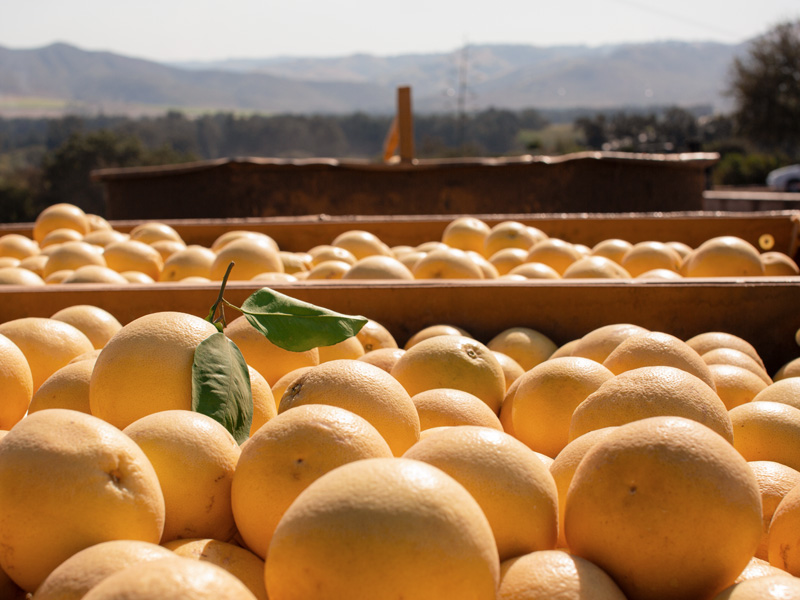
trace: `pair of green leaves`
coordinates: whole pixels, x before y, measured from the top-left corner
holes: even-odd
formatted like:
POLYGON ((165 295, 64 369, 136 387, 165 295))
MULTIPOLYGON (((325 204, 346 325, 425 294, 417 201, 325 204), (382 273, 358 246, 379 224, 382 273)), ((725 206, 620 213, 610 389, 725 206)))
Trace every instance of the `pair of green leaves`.
POLYGON ((198 345, 195 351, 192 372, 192 410, 209 416, 222 424, 240 444, 248 439, 253 415, 253 403, 247 364, 238 347, 222 333, 224 312, 221 324, 215 317, 218 307, 223 303, 242 312, 249 323, 269 339, 275 345, 286 350, 300 352, 337 343, 357 334, 367 321, 365 317, 340 314, 290 297, 267 288, 255 291, 239 308, 222 299, 227 274, 217 301, 206 318, 220 329, 198 345))

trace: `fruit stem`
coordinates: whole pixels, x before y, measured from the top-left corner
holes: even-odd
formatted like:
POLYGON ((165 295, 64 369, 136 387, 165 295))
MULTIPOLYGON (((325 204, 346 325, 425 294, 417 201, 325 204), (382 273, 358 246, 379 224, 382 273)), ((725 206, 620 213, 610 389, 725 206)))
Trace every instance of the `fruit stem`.
POLYGON ((224 305, 229 303, 223 299, 224 291, 230 274, 235 263, 231 262, 228 266, 222 280, 218 296, 215 302, 211 308, 206 320, 218 326, 216 327, 221 330, 218 324, 221 321, 223 329, 227 325, 224 312, 224 305), (219 319, 214 319, 219 307, 220 315, 219 319))

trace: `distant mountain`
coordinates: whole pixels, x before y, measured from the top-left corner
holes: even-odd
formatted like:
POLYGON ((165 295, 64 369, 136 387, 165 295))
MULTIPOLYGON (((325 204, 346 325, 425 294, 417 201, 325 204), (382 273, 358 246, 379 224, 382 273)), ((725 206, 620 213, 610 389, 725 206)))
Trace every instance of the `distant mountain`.
POLYGON ((415 110, 422 112, 454 111, 459 93, 466 99, 468 109, 476 110, 490 107, 515 109, 528 108, 553 109, 635 107, 653 105, 710 106, 727 109, 724 93, 727 74, 734 57, 743 51, 743 46, 714 43, 657 42, 596 47, 580 46, 542 47, 519 45, 475 45, 452 53, 381 56, 362 54, 333 58, 285 57, 184 63, 168 65, 102 52, 89 52, 62 43, 34 50, 14 50, 0 47, 0 116, 25 113, 73 111, 138 114, 174 108, 191 111, 209 110, 306 113, 393 112, 397 85, 412 85, 415 110))

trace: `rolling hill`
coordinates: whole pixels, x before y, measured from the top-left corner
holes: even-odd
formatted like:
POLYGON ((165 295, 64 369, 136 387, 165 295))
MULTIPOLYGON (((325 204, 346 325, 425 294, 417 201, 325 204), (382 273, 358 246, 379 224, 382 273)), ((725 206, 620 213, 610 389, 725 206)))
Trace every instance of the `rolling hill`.
POLYGON ((0 116, 53 115, 72 112, 134 115, 159 112, 171 108, 189 111, 238 111, 268 113, 388 113, 394 110, 395 88, 399 85, 412 85, 415 110, 423 112, 453 111, 461 88, 469 110, 492 107, 513 109, 530 108, 552 109, 634 107, 653 105, 710 106, 727 109, 724 93, 728 68, 743 46, 714 43, 656 42, 598 47, 579 46, 545 47, 514 45, 475 45, 452 53, 379 56, 360 54, 335 58, 283 57, 174 64, 170 65, 103 52, 87 51, 62 43, 36 49, 11 49, 0 46, 0 116))

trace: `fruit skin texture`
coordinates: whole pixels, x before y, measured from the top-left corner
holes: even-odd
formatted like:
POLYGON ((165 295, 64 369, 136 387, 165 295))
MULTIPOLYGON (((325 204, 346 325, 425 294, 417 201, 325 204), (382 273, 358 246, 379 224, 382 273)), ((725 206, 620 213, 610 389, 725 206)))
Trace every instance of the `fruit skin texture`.
POLYGON ((33 380, 33 392, 53 373, 78 355, 93 350, 92 342, 79 330, 71 325, 52 319, 33 317, 24 317, 0 324, 0 333, 16 344, 25 356, 30 367, 33 380))
POLYGON ((405 453, 404 458, 420 460, 439 468, 463 485, 478 502, 492 527, 501 561, 510 558, 538 550, 555 549, 558 523, 557 512, 557 490, 552 475, 533 451, 506 433, 484 427, 462 426, 441 429, 421 440, 405 453))
POLYGON ((534 367, 522 376, 514 397, 512 416, 514 435, 532 449, 554 458, 568 443, 571 418, 575 408, 607 381, 613 378, 614 374, 602 365, 592 360, 578 357, 565 357, 546 361, 534 367))
POLYGON ((391 448, 394 455, 399 456, 419 439, 420 423, 417 411, 408 393, 392 376, 378 367, 355 360, 334 360, 322 364, 300 375, 286 391, 281 399, 278 411, 279 415, 296 407, 311 404, 323 404, 340 407, 353 412, 362 417, 375 427, 391 448))
POLYGON ((446 388, 459 389, 473 394, 485 402, 495 413, 499 412, 505 393, 505 376, 499 362, 487 347, 474 339, 455 335, 443 335, 422 341, 409 348, 393 367, 391 373, 412 396, 424 391, 435 388, 446 388))
POLYGON ((556 344, 545 335, 533 329, 522 327, 514 327, 505 330, 496 335, 487 345, 490 350, 501 352, 507 355, 519 363, 523 370, 527 371, 549 358, 557 348, 556 344))
POLYGON ((587 358, 591 359, 602 364, 611 352, 621 343, 630 336, 648 332, 645 328, 633 324, 619 323, 600 327, 588 333, 575 342, 571 352, 572 356, 587 358))
POLYGON ((155 561, 137 564, 112 575, 101 582, 84 596, 84 600, 254 600, 255 597, 242 582, 222 568, 212 564, 178 556, 174 556, 155 561))
POLYGON ((422 392, 411 398, 419 414, 421 431, 436 427, 462 425, 470 425, 487 427, 503 431, 502 425, 498 417, 487 405, 474 395, 464 391, 446 388, 436 388, 422 392))
POLYGON ((267 558, 265 576, 270 600, 289 600, 311 598, 318 600, 376 600, 406 598, 425 600, 456 598, 467 600, 495 600, 499 576, 499 560, 491 528, 477 503, 463 487, 439 469, 415 460, 400 458, 375 458, 349 463, 322 476, 301 493, 283 517, 275 533, 267 558))
POLYGON ((124 326, 105 346, 97 359, 90 383, 90 406, 92 414, 120 428, 124 428, 145 415, 164 410, 191 408, 192 390, 192 366, 195 349, 199 343, 218 331, 211 323, 189 314, 174 312, 159 312, 140 317, 124 326))
POLYGON ((75 554, 58 566, 37 589, 34 597, 38 600, 79 600, 103 579, 134 564, 170 557, 174 554, 164 547, 148 542, 128 540, 114 540, 93 545, 75 554))
POLYGON ((95 361, 94 359, 87 359, 65 365, 48 378, 39 388, 33 396, 28 409, 29 414, 49 408, 64 408, 90 414, 89 393, 90 380, 95 361))
POLYGON ((770 525, 768 543, 768 555, 769 563, 773 566, 785 570, 796 577, 800 575, 800 486, 796 486, 787 493, 780 502, 774 512, 770 525))
POLYGON ((771 575, 737 583, 715 596, 713 600, 787 600, 800 598, 800 580, 784 575, 771 575))
POLYGON ((763 527, 761 540, 758 548, 755 553, 755 557, 768 561, 769 531, 770 523, 777 507, 786 494, 800 483, 800 473, 794 469, 773 461, 754 461, 748 463, 756 476, 762 500, 762 515, 763 527))
POLYGON ((33 392, 33 380, 30 367, 24 353, 8 338, 0 333, 0 396, 3 400, 0 404, 0 429, 8 430, 24 417, 32 398, 33 392))
POLYGON ((587 452, 599 441, 609 434, 616 427, 607 427, 588 432, 572 441, 557 455, 549 468, 557 487, 559 504, 558 511, 559 521, 558 548, 566 548, 567 544, 564 532, 564 516, 567 493, 576 469, 587 452))
POLYGON ((264 561, 248 550, 237 545, 212 539, 187 539, 170 541, 163 546, 179 556, 209 563, 221 567, 236 577, 245 584, 258 600, 268 600, 264 580, 264 561))
POLYGON ((53 569, 75 553, 91 545, 115 539, 127 539, 158 543, 164 526, 164 501, 157 477, 148 459, 136 444, 116 428, 90 415, 64 409, 51 409, 29 415, 7 434, 0 445, 0 567, 26 591, 34 591, 53 569))
POLYGON ((561 550, 542 550, 504 561, 501 565, 501 580, 498 592, 498 600, 626 600, 622 592, 614 581, 597 566, 584 559, 561 550))
POLYGON ((95 349, 102 348, 114 334, 122 328, 121 323, 112 315, 99 307, 88 305, 74 305, 58 311, 50 317, 53 319, 62 321, 72 325, 83 332, 91 341, 95 349))
POLYGON ((734 408, 729 411, 734 434, 734 446, 747 461, 761 461, 766 460, 775 461, 800 471, 800 409, 781 403, 766 401, 753 401, 734 408))
POLYGON ((391 449, 375 428, 361 417, 342 408, 318 404, 295 407, 270 420, 245 444, 234 474, 231 492, 233 512, 239 532, 247 546, 257 555, 264 558, 276 527, 284 513, 299 494, 322 475, 344 464, 368 458, 392 457, 391 449))
POLYGON ((576 407, 570 423, 569 436, 570 441, 591 430, 611 426, 616 426, 644 418, 658 416, 678 416, 692 419, 709 427, 730 442, 734 440, 732 424, 724 404, 714 391, 696 377, 681 369, 664 366, 653 366, 630 370, 608 380, 576 407))
POLYGON ((757 483, 749 466, 728 442, 703 425, 681 417, 655 417, 620 426, 601 440, 587 453, 577 468, 567 495, 565 515, 566 539, 572 552, 593 562, 614 578, 629 600, 707 598, 731 584, 746 566, 758 545, 761 534, 761 501, 757 483))
POLYGON ((165 521, 161 544, 177 538, 208 537, 228 541, 235 535, 235 528, 230 498, 231 483, 241 450, 233 437, 221 424, 206 415, 188 410, 172 410, 154 413, 141 418, 123 430, 146 454, 157 474, 165 500, 165 521))

